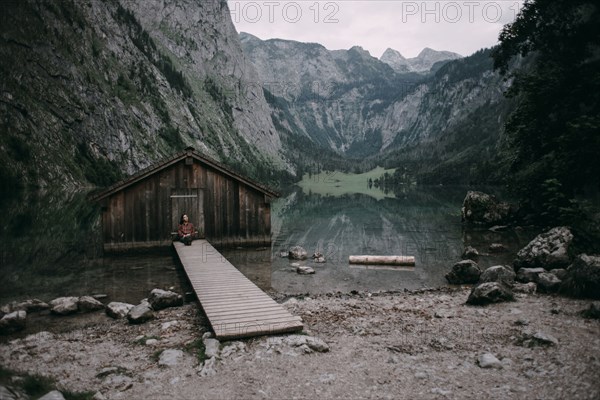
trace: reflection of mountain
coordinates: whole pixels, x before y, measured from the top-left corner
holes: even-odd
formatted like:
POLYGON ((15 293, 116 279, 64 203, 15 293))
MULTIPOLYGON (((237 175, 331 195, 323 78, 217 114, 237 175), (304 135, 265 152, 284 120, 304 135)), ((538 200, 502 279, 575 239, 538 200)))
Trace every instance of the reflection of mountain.
MULTIPOLYGON (((408 191, 405 198, 376 200, 366 195, 346 195, 339 197, 325 197, 317 195, 309 195, 299 191, 294 192, 274 205, 273 220, 277 230, 273 230, 273 242, 276 250, 285 249, 297 244, 302 245, 309 251, 322 251, 327 256, 342 260, 351 254, 399 254, 420 256, 420 262, 424 261, 424 249, 448 252, 448 236, 459 241, 460 235, 458 211, 464 192, 461 188, 459 196, 444 197, 442 193, 419 191, 408 191)), ((446 190, 445 196, 450 196, 446 190)))

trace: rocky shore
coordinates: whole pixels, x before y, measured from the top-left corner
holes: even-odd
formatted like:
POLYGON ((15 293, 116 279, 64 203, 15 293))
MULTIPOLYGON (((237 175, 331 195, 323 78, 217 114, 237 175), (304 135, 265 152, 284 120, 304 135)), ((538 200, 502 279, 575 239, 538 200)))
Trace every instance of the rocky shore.
POLYGON ((301 316, 306 324, 304 334, 263 337, 220 343, 212 338, 206 321, 195 302, 155 311, 153 319, 141 324, 132 324, 126 319, 113 319, 101 311, 58 318, 80 318, 84 315, 96 315, 94 319, 68 332, 56 333, 43 331, 0 344, 0 363, 3 369, 0 393, 3 399, 28 399, 23 382, 44 377, 49 381, 48 391, 56 389, 69 398, 111 399, 356 398, 491 398, 596 399, 600 394, 597 372, 600 367, 600 321, 583 316, 592 302, 542 294, 515 293, 515 301, 492 304, 484 307, 466 305, 470 286, 414 292, 333 294, 310 297, 278 298, 292 313, 301 316))
MULTIPOLYGON (((269 336, 222 342, 215 339, 199 305, 188 296, 157 288, 136 305, 113 301, 104 305, 102 295, 58 298, 46 303, 36 299, 4 305, 0 310, 0 400, 123 399, 295 399, 314 398, 523 399, 600 399, 600 302, 594 300, 600 298, 600 255, 574 254, 570 250, 574 235, 565 225, 541 233, 516 254, 513 265, 497 265, 482 269, 478 263, 480 252, 467 244, 461 260, 450 261, 446 278, 451 287, 412 291, 331 293, 323 295, 290 296, 276 292, 270 295, 305 322, 301 334, 269 336), (45 322, 35 325, 36 315, 45 315, 45 322)), ((515 208, 481 192, 468 192, 463 208, 463 221, 483 225, 510 223, 515 208)), ((300 275, 316 273, 293 261, 307 259, 308 253, 298 245, 283 254, 300 275)), ((503 243, 489 243, 488 252, 507 251, 503 243)), ((506 225, 493 225, 490 230, 517 229, 506 225)), ((326 262, 321 253, 312 255, 313 262, 326 262)))

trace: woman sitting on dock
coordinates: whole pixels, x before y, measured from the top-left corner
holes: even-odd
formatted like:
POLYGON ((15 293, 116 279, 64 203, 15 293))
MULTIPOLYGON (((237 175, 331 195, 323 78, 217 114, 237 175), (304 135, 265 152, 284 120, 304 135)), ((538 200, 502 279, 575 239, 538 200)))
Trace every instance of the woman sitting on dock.
POLYGON ((196 232, 193 224, 189 222, 188 216, 184 213, 181 217, 179 226, 178 227, 178 239, 186 245, 191 245, 193 237, 196 232))

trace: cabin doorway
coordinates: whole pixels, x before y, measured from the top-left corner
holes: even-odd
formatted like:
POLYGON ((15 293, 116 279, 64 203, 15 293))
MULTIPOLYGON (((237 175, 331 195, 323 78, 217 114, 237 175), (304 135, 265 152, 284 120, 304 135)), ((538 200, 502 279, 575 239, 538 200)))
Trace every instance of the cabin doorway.
POLYGON ((171 212, 172 226, 175 232, 177 230, 180 220, 182 214, 187 214, 191 223, 193 223, 198 232, 198 238, 205 238, 203 203, 204 192, 202 189, 194 188, 190 188, 188 189, 172 189, 170 197, 171 201, 171 212))

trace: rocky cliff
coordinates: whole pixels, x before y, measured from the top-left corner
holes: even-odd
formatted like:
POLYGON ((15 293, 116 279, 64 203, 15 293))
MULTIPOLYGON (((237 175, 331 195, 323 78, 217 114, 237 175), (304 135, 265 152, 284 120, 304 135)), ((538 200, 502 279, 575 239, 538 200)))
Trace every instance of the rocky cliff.
MULTIPOLYGON (((347 50, 330 51, 319 45, 275 39, 264 41, 243 32, 240 36, 244 50, 256 68, 267 93, 267 99, 271 105, 274 122, 282 134, 309 138, 320 146, 348 157, 379 157, 392 167, 407 162, 419 164, 419 171, 438 174, 451 164, 458 174, 468 172, 474 164, 485 163, 496 157, 498 141, 505 116, 510 105, 503 95, 505 83, 493 69, 489 50, 483 50, 469 57, 449 61, 446 57, 460 56, 425 49, 421 54, 415 68, 434 67, 430 73, 400 72, 357 46, 347 50), (439 166, 441 171, 432 171, 439 166)), ((404 58, 398 52, 395 59, 400 61, 404 58)), ((447 174, 442 174, 438 179, 448 179, 447 174)))
POLYGON ((51 186, 76 186, 88 182, 99 185, 106 185, 190 144, 210 156, 246 169, 251 175, 259 176, 269 169, 289 169, 281 154, 281 139, 273 124, 262 89, 256 86, 258 77, 243 54, 225 2, 220 1, 170 0, 133 2, 124 0, 50 1, 23 0, 0 3, 0 108, 1 112, 0 161, 2 168, 0 175, 3 193, 22 185, 51 186))

